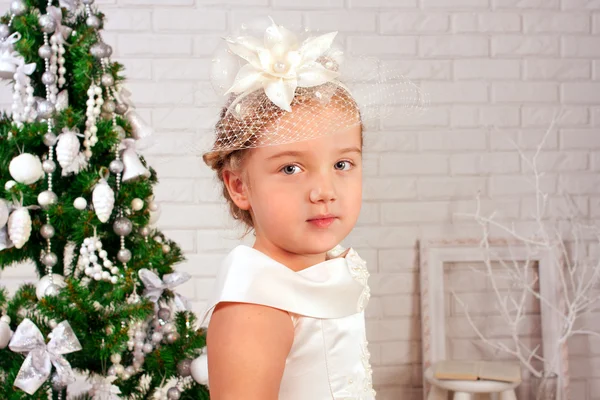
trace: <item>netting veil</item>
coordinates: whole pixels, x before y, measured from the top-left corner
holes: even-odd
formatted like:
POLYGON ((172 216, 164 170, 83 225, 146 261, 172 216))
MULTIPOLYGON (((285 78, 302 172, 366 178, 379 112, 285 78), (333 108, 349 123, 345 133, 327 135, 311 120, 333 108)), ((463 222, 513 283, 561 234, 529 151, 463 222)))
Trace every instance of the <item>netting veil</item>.
POLYGON ((364 124, 393 114, 395 118, 419 113, 426 109, 429 103, 427 94, 415 83, 394 69, 386 69, 377 57, 348 56, 334 42, 338 32, 315 35, 306 29, 298 35, 280 25, 269 16, 268 21, 256 20, 252 26, 242 25, 239 33, 224 38, 224 44, 212 60, 210 77, 213 88, 226 102, 214 132, 215 136, 211 151, 224 151, 297 142, 332 133, 339 133, 358 124, 364 124))

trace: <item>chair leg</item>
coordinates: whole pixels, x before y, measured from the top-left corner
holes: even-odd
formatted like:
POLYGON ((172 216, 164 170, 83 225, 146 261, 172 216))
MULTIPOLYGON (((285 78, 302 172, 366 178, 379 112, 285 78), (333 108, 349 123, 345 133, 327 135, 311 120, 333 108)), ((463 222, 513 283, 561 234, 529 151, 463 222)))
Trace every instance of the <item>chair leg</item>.
POLYGON ((517 400, 517 398, 514 390, 510 390, 500 393, 500 400, 517 400))
POLYGON ((473 399, 473 395, 469 393, 463 392, 455 392, 453 396, 453 400, 471 400, 473 399))
POLYGON ((447 400, 447 391, 438 387, 434 385, 431 385, 431 388, 427 399, 430 400, 447 400))

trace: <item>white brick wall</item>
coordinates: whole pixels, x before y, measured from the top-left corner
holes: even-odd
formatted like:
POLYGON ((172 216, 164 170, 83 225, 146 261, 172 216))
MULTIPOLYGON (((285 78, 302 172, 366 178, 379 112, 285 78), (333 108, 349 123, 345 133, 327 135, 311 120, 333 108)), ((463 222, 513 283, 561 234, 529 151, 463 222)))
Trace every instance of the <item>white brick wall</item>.
MULTIPOLYGON (((364 203, 359 223, 345 243, 356 247, 369 262, 373 297, 367 311, 369 340, 378 400, 421 399, 421 368, 418 273, 414 249, 416 239, 475 237, 481 233, 479 226, 454 217, 452 213, 473 211, 475 192, 482 191, 484 213, 499 207, 503 219, 518 220, 517 227, 530 231, 534 198, 531 188, 520 179, 530 170, 520 159, 507 138, 513 139, 531 157, 553 115, 562 110, 539 158, 540 169, 547 172, 541 183, 550 196, 550 213, 561 213, 561 190, 571 190, 583 215, 600 220, 600 26, 600 0, 96 0, 108 17, 104 38, 114 49, 114 58, 125 64, 130 90, 141 114, 155 127, 158 145, 146 153, 161 178, 155 194, 164 208, 160 225, 167 235, 179 242, 189 259, 179 267, 195 278, 181 290, 193 300, 195 311, 201 312, 222 256, 237 243, 238 230, 228 218, 212 176, 199 157, 184 151, 214 124, 219 104, 208 83, 207 67, 218 42, 228 29, 256 16, 270 14, 283 24, 303 25, 323 31, 338 30, 348 52, 384 56, 386 65, 397 67, 431 93, 432 105, 425 116, 417 118, 389 118, 366 134, 364 203)), ((600 400, 600 340, 579 337, 570 344, 574 400, 600 400)), ((459 313, 448 320, 457 356, 476 350, 470 339, 474 336, 459 313)), ((12 289, 33 277, 31 267, 2 272, 2 283, 12 289)), ((478 288, 463 294, 475 302, 481 312, 491 307, 478 288)), ((580 246, 591 257, 600 257, 600 245, 587 242, 580 246)), ((600 329, 598 313, 589 317, 588 328, 600 329)), ((10 101, 10 94, 3 88, 1 102, 10 101)), ((9 1, 3 0, 0 5, 6 11, 9 1)))

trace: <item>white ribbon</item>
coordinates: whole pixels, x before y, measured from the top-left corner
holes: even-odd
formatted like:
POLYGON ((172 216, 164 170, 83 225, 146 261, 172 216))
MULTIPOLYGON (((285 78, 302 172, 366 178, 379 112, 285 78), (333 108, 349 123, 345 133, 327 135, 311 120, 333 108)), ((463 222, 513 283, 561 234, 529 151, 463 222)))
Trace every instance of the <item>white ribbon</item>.
POLYGON ((225 38, 231 51, 248 62, 237 73, 234 85, 224 94, 235 93, 241 93, 229 107, 230 113, 241 100, 256 90, 264 89, 266 95, 274 104, 287 111, 291 111, 291 104, 297 87, 311 87, 330 82, 342 85, 335 79, 339 76, 339 72, 328 69, 316 60, 329 49, 338 32, 332 32, 316 37, 307 38, 299 47, 296 36, 291 32, 282 26, 278 25, 269 17, 273 24, 267 28, 262 42, 256 38, 248 36, 241 36, 234 39, 225 38))
POLYGON ((62 12, 60 8, 53 6, 49 6, 47 10, 48 15, 52 17, 56 24, 56 29, 54 35, 57 39, 57 44, 62 44, 64 45, 71 34, 73 29, 69 27, 62 24, 62 12))
POLYGON ((26 318, 17 328, 9 344, 9 348, 14 352, 24 353, 28 354, 18 373, 14 385, 32 396, 49 377, 52 365, 56 368, 58 379, 65 384, 69 384, 75 381, 75 377, 70 365, 62 355, 81 350, 82 347, 68 322, 64 321, 57 325, 49 335, 51 339, 47 345, 41 333, 32 321, 26 318))
POLYGON ((25 61, 23 57, 18 54, 20 53, 14 52, 13 55, 17 60, 17 67, 15 72, 16 76, 16 81, 25 86, 27 85, 27 75, 31 75, 35 71, 36 67, 36 63, 25 64, 25 61))
POLYGON ((18 41, 21 39, 21 35, 19 32, 15 32, 0 42, 0 52, 5 52, 12 53, 14 48, 13 45, 18 41))
MULTIPOLYGON (((145 287, 143 294, 146 297, 152 302, 157 303, 163 292, 168 289, 172 291, 173 288, 185 282, 191 278, 189 274, 181 272, 176 272, 164 275, 162 280, 153 272, 144 268, 139 271, 139 276, 145 287)), ((177 293, 173 292, 174 296, 174 301, 177 307, 181 310, 189 310, 191 307, 187 298, 177 293)))

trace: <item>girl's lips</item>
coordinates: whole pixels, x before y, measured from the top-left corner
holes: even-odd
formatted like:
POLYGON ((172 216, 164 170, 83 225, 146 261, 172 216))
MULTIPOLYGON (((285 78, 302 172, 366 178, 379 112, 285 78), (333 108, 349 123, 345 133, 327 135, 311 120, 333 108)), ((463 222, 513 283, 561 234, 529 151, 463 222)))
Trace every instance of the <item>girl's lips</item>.
POLYGON ((329 226, 333 223, 336 218, 337 217, 331 217, 329 218, 314 219, 307 221, 309 222, 315 226, 321 228, 325 228, 329 226))

